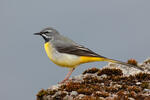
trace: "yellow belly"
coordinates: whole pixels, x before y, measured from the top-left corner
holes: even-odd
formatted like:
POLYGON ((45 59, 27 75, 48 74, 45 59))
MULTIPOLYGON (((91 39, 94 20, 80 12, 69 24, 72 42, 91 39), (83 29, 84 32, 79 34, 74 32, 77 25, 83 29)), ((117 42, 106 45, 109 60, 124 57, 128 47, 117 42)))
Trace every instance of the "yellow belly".
POLYGON ((44 45, 46 53, 47 53, 47 56, 50 57, 48 58, 52 60, 52 47, 50 43, 48 42, 47 41, 44 45))

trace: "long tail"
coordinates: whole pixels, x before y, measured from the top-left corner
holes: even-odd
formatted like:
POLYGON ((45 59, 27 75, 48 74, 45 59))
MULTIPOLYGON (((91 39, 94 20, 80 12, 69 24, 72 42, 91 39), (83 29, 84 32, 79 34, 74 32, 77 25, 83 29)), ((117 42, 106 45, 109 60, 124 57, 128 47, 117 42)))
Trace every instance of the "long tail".
POLYGON ((143 68, 141 68, 137 66, 133 65, 120 61, 112 59, 107 58, 102 56, 98 57, 91 57, 84 56, 80 57, 80 64, 85 63, 97 61, 105 61, 119 64, 128 66, 129 67, 134 67, 135 68, 143 71, 143 68))
POLYGON ((124 65, 131 67, 135 67, 134 68, 144 71, 142 70, 144 69, 137 66, 133 65, 120 61, 112 59, 106 58, 104 58, 104 61, 106 61, 119 64, 124 65))

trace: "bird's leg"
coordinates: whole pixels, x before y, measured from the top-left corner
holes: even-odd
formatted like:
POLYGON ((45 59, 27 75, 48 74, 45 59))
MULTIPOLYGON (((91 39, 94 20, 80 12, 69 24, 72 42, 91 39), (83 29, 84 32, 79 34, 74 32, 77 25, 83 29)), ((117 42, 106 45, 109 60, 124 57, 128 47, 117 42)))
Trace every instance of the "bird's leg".
POLYGON ((76 68, 70 68, 72 69, 68 69, 70 70, 67 74, 63 81, 59 83, 63 83, 68 80, 72 73, 75 69, 76 68))

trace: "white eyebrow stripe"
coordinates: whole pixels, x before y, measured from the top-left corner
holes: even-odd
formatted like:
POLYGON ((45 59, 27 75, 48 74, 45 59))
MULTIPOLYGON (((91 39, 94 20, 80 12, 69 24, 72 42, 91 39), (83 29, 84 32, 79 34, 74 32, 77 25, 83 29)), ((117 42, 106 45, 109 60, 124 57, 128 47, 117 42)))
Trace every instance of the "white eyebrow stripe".
POLYGON ((52 30, 47 30, 48 32, 52 32, 52 30))

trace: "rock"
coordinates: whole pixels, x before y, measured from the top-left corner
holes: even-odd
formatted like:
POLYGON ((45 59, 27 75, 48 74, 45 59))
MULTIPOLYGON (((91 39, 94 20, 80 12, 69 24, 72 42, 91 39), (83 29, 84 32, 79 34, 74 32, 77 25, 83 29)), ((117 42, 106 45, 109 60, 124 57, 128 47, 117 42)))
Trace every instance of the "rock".
POLYGON ((149 70, 150 66, 150 59, 147 59, 147 60, 140 64, 136 63, 146 71, 142 71, 134 68, 129 68, 126 66, 115 64, 110 63, 105 67, 101 69, 95 68, 91 68, 84 71, 81 75, 75 76, 64 83, 59 84, 52 86, 49 88, 45 90, 44 89, 40 90, 38 94, 37 95, 37 100, 138 100, 150 100, 150 74, 149 70))

